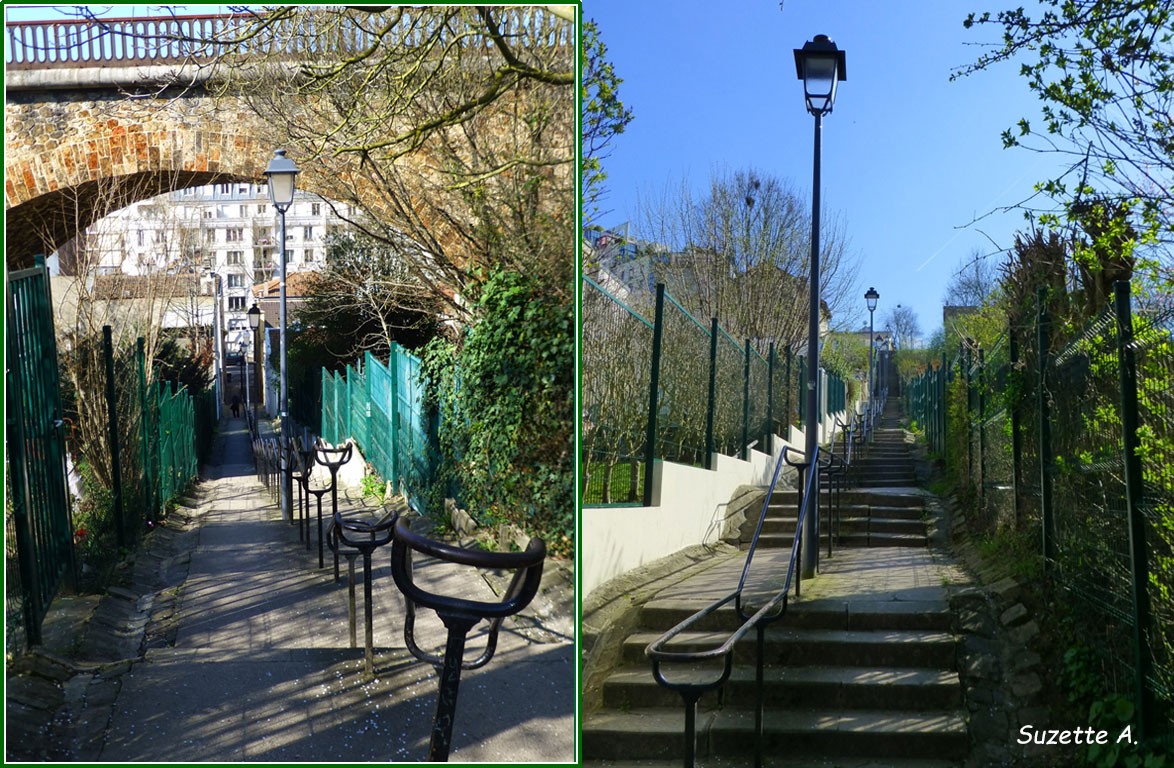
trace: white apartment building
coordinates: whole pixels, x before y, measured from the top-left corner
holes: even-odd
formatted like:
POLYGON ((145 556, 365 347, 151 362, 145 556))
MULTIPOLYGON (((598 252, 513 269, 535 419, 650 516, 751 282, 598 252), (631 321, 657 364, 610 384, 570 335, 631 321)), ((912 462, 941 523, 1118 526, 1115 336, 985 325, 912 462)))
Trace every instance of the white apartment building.
MULTIPOLYGON (((98 273, 137 276, 167 272, 200 275, 200 294, 218 298, 229 350, 238 332, 248 328, 246 312, 252 305, 252 287, 279 276, 278 247, 279 216, 269 200, 267 186, 235 182, 182 189, 132 204, 101 219, 85 231, 85 246, 98 257, 98 273)), ((320 268, 324 260, 326 234, 347 225, 322 198, 299 190, 286 214, 286 241, 283 248, 289 273, 320 268)), ((175 324, 213 325, 211 312, 204 308, 198 316, 175 324)), ((339 206, 339 212, 350 218, 355 213, 349 206, 339 206)))

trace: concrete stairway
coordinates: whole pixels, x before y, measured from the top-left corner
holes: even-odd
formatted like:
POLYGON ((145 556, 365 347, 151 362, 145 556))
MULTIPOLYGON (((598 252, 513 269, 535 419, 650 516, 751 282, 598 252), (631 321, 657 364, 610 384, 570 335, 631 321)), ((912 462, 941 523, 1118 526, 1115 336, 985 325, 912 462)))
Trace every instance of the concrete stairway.
MULTIPOLYGON (((833 508, 833 530, 837 532, 834 547, 856 547, 927 546, 927 522, 925 518, 924 498, 919 492, 899 493, 889 489, 849 489, 838 493, 838 503, 833 508)), ((774 491, 758 546, 790 548, 794 537, 798 502, 797 491, 774 491)), ((826 550, 828 530, 826 496, 821 496, 820 525, 820 546, 826 550)), ((744 537, 748 540, 754 529, 748 525, 744 537)))
MULTIPOLYGON (((925 494, 917 488, 910 448, 897 424, 899 404, 893 398, 866 453, 857 460, 853 469, 854 488, 840 493, 835 556, 822 560, 818 577, 803 582, 802 598, 793 598, 784 616, 767 629, 765 647, 765 765, 773 766, 864 768, 940 768, 960 765, 969 751, 968 723, 957 666, 957 642, 938 562, 928 548, 925 494)), ((680 766, 684 755, 684 713, 680 695, 656 684, 643 649, 659 635, 708 604, 706 585, 684 583, 662 592, 641 607, 637 626, 623 645, 622 660, 603 685, 603 709, 584 718, 582 753, 587 764, 680 766)), ((735 667, 723 690, 706 694, 697 705, 697 765, 752 765, 754 756, 755 642, 752 632, 735 650, 735 667)), ((796 491, 774 492, 754 565, 773 575, 784 573, 795 530, 796 491)), ((718 646, 739 624, 733 610, 725 607, 677 638, 672 650, 702 650, 718 646)), ((732 558, 723 589, 734 589, 742 558, 732 558)), ((826 496, 821 496, 821 551, 827 546, 826 496)), ((670 668, 665 674, 676 681, 691 675, 670 668)))
MULTIPOLYGON (((932 590, 909 591, 914 600, 884 594, 819 596, 821 592, 842 592, 844 584, 828 583, 829 589, 818 590, 823 575, 804 585, 816 595, 798 601, 765 633, 765 752, 767 765, 820 765, 953 766, 966 756, 969 742, 960 681, 955 667, 956 643, 947 601, 932 590)), ((698 609, 698 601, 684 590, 651 600, 642 607, 638 629, 625 640, 622 663, 609 677, 603 688, 604 709, 584 719, 583 756, 588 761, 682 764, 684 713, 679 695, 656 684, 643 651, 648 642, 698 609)), ((698 704, 697 764, 751 765, 754 748, 754 633, 736 648, 734 674, 721 692, 708 693, 698 704)), ((842 552, 832 560, 857 571, 850 579, 877 578, 869 570, 928 556, 914 550, 893 548, 842 552)), ((721 610, 681 637, 677 650, 698 650, 719 644, 738 624, 733 610, 721 610)))
POLYGON ((853 459, 851 473, 855 486, 863 488, 874 488, 913 487, 918 485, 911 452, 912 443, 907 441, 905 432, 900 427, 900 403, 898 398, 889 398, 871 440, 853 459))

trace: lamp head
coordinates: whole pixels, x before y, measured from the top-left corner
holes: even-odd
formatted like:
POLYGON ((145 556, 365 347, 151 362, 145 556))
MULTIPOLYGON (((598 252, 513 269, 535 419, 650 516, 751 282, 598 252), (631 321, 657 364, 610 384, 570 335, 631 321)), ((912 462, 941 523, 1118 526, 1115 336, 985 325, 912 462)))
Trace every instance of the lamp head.
POLYGON ((811 114, 819 116, 831 113, 834 105, 838 82, 846 79, 846 56, 828 36, 821 34, 804 44, 803 48, 794 50, 795 61, 798 78, 803 81, 807 109, 811 114))
POLYGON ((279 211, 284 213, 292 203, 296 185, 296 176, 300 171, 294 163, 285 156, 286 150, 280 149, 275 151, 274 156, 270 161, 264 172, 267 179, 271 202, 279 211))
POLYGON ((877 303, 880 297, 878 292, 871 286, 867 292, 866 291, 865 297, 868 309, 871 313, 876 309, 877 303))
POLYGON ((253 306, 248 310, 247 314, 250 327, 255 331, 260 327, 261 317, 261 312, 256 302, 254 302, 253 306))

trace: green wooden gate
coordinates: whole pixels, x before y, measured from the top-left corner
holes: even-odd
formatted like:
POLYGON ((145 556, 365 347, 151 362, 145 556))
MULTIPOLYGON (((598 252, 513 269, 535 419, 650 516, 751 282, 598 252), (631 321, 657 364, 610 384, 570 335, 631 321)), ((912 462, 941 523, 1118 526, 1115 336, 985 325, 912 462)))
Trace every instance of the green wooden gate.
POLYGON ((64 438, 58 374, 58 363, 48 271, 41 255, 33 268, 10 272, 6 284, 6 388, 6 428, 11 514, 6 526, 15 539, 15 547, 6 547, 6 572, 19 574, 19 585, 6 584, 6 606, 12 619, 22 622, 29 645, 41 643, 41 622, 64 579, 73 580, 74 574, 70 503, 66 480, 64 438), (19 601, 20 608, 13 617, 11 608, 19 601), (19 568, 8 568, 14 555, 19 568))

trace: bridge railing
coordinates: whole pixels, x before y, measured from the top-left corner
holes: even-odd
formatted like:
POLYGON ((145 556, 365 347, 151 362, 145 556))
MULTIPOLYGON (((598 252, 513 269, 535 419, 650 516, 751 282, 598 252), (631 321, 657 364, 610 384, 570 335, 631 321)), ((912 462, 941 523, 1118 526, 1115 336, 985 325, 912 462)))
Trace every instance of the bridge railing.
POLYGON ((13 22, 6 24, 6 63, 9 69, 34 69, 58 67, 95 67, 113 63, 136 64, 170 64, 215 56, 216 46, 207 41, 221 38, 254 17, 250 14, 208 15, 80 20, 13 22))
MULTIPOLYGON (((173 15, 157 17, 74 19, 6 23, 5 62, 9 70, 163 64, 208 61, 220 53, 304 54, 308 51, 360 51, 380 41, 378 26, 367 17, 344 16, 330 19, 337 11, 325 15, 300 13, 261 26, 259 15, 250 13, 214 15, 173 15)), ((521 46, 540 47, 571 46, 574 42, 574 26, 529 8, 508 8, 495 21, 504 37, 521 46)), ((396 44, 414 46, 435 38, 443 41, 460 33, 447 27, 443 16, 435 12, 398 9, 384 12, 402 14, 390 35, 396 44)))

